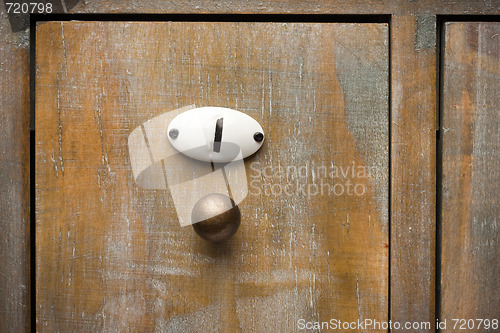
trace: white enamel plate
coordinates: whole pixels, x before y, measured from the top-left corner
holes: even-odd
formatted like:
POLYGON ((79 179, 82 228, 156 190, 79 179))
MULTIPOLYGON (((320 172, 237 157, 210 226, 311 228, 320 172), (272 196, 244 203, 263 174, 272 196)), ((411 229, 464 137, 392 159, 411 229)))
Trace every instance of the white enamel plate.
POLYGON ((183 112, 174 118, 170 123, 168 127, 168 138, 173 147, 178 151, 183 154, 194 159, 207 162, 222 163, 229 162, 247 157, 256 152, 262 145, 264 138, 264 131, 258 122, 247 114, 232 109, 219 107, 200 107, 183 112))

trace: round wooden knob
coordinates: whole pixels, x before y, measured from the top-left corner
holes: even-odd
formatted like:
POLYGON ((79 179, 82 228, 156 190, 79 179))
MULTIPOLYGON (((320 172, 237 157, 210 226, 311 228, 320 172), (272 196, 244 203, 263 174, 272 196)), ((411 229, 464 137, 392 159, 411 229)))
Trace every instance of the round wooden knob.
POLYGON ((224 242, 233 236, 236 232, 240 224, 241 218, 240 209, 231 198, 223 194, 217 193, 213 193, 203 197, 197 202, 193 208, 191 217, 194 224, 192 225, 194 230, 199 236, 208 241, 215 242, 224 242))

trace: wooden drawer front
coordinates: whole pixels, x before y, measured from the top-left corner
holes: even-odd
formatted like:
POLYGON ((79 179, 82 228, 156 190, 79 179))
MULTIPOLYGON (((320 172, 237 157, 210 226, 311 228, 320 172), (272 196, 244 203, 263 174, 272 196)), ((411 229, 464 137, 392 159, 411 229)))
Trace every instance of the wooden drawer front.
POLYGON ((500 317, 500 242, 500 187, 498 182, 500 175, 500 23, 486 23, 456 22, 446 24, 445 37, 442 136, 443 140, 442 187, 442 232, 441 317, 449 321, 453 318, 466 320, 470 319, 475 322, 461 322, 453 329, 453 323, 448 323, 448 331, 457 331, 460 326, 471 332, 493 332, 498 330, 500 317), (479 319, 485 320, 479 330, 479 319), (496 329, 490 323, 496 318, 496 329))
POLYGON ((38 331, 123 331, 192 332, 197 331, 298 332, 300 318, 306 322, 338 320, 351 321, 368 318, 380 321, 388 319, 388 178, 389 109, 388 28, 387 24, 321 23, 181 22, 47 22, 36 27, 36 311, 38 331), (243 222, 232 240, 217 246, 202 241, 190 227, 180 227, 169 191, 140 189, 134 182, 126 140, 133 129, 161 113, 192 104, 199 106, 223 106, 245 112, 261 123, 267 134, 263 148, 245 161, 250 193, 240 205, 243 222))

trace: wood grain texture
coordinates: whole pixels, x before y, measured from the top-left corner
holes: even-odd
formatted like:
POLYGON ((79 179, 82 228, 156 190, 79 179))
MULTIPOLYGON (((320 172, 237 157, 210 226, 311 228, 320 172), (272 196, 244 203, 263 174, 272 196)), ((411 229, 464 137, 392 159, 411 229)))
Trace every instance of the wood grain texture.
POLYGON ((296 14, 300 13, 305 14, 389 14, 408 15, 425 14, 429 15, 444 14, 500 14, 500 4, 496 1, 466 0, 417 0, 411 1, 389 0, 385 1, 373 0, 344 0, 330 1, 326 0, 310 1, 295 0, 291 1, 278 0, 256 1, 233 1, 211 2, 196 0, 182 0, 178 1, 156 0, 137 1, 129 0, 85 0, 76 5, 71 12, 76 13, 97 13, 101 12, 112 13, 241 13, 283 14, 290 13, 296 14))
POLYGON ((388 75, 388 26, 384 24, 202 23, 146 23, 50 22, 37 27, 36 174, 37 327, 39 331, 112 331, 119 330, 172 332, 189 331, 297 331, 297 320, 328 321, 333 318, 347 321, 370 318, 382 321, 388 318, 388 75), (241 204, 242 224, 236 235, 223 246, 212 246, 197 237, 190 227, 180 228, 169 192, 139 189, 133 180, 126 140, 133 129, 156 115, 193 103, 198 106, 217 105, 244 111, 259 121, 268 133, 264 147, 245 162, 251 193, 241 204), (313 192, 323 183, 346 185, 348 181, 366 190, 360 195, 313 192), (332 168, 354 168, 356 173, 329 177, 332 168), (293 193, 274 195, 270 188, 287 188, 293 193), (276 174, 289 168, 303 173, 276 174), (359 66, 359 73, 351 73, 354 66, 359 66))
MULTIPOLYGON (((14 96, 28 96, 27 74, 28 62, 27 49, 29 45, 27 33, 11 33, 3 4, 0 7, 1 37, 0 46, 3 57, 0 66, 2 71, 1 86, 2 120, 0 127, 5 136, 2 140, 0 154, 3 162, 1 170, 3 178, 1 195, 2 205, 0 253, 8 254, 0 259, 11 264, 0 266, 0 278, 4 278, 0 286, 0 328, 11 327, 14 332, 21 331, 17 328, 24 326, 29 315, 26 300, 27 272, 20 267, 27 268, 27 231, 26 226, 28 201, 27 176, 21 176, 18 166, 23 164, 18 157, 11 157, 20 155, 27 156, 29 149, 27 138, 23 135, 15 135, 24 132, 19 128, 26 128, 20 116, 19 110, 27 108, 27 97, 18 98, 14 96)), ((434 1, 426 0, 408 1, 391 0, 385 1, 370 0, 356 1, 347 0, 335 1, 238 1, 210 2, 202 1, 156 1, 148 0, 139 2, 127 0, 106 1, 84 0, 70 10, 75 13, 266 13, 308 13, 353 14, 394 14, 414 19, 419 14, 429 15, 442 14, 500 14, 500 6, 497 1, 442 0, 434 1)), ((418 291, 398 290, 402 304, 405 309, 418 291)), ((413 80, 410 74, 393 77, 393 84, 403 86, 407 83, 396 80, 413 80)), ((410 280, 414 272, 413 265, 400 264, 408 269, 407 273, 401 270, 400 276, 410 280)), ((406 32, 406 26, 393 24, 392 28, 393 36, 406 32)), ((413 58, 400 56, 402 66, 412 67, 413 58)), ((393 312, 397 311, 397 299, 393 298, 393 312)), ((394 98, 405 92, 392 91, 394 98)), ((405 112, 413 113, 413 108, 403 108, 405 112)), ((423 246, 422 251, 428 251, 423 246)), ((397 219, 391 223, 398 223, 397 219)), ((397 22, 397 16, 393 22, 397 22)))
MULTIPOLYGON (((442 298, 442 318, 500 319, 500 232, 499 228, 500 208, 499 190, 500 162, 500 23, 448 23, 446 27, 444 64, 443 113, 442 129, 443 133, 442 222, 442 278, 441 282, 442 298)), ((488 330, 483 328, 478 330, 467 330, 473 332, 496 332, 492 327, 488 330)), ((457 331, 449 328, 448 332, 457 331)))
POLYGON ((28 331, 30 320, 29 287, 29 186, 29 81, 28 51, 20 46, 19 38, 11 33, 8 19, 2 16, 0 20, 0 171, 0 332, 21 332, 28 331))
MULTIPOLYGON (((435 301, 435 256, 436 140, 436 63, 435 44, 436 40, 434 16, 394 16, 392 23, 392 79, 391 167, 392 181, 391 206, 391 320, 399 322, 426 322, 434 323, 435 301)), ((434 329, 421 329, 413 331, 430 332, 434 329)))

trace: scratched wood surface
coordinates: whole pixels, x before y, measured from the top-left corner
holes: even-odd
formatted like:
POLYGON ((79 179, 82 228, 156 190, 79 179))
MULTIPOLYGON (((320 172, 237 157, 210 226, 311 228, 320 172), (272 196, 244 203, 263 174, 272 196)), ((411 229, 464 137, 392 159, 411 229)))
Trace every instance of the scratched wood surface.
POLYGON ((108 331, 296 331, 298 320, 315 321, 371 319, 382 321, 388 319, 388 86, 388 26, 384 24, 218 23, 117 23, 50 22, 37 27, 36 152, 36 231, 37 329, 42 332, 83 330, 108 331), (228 243, 215 247, 198 238, 190 227, 180 228, 169 192, 139 189, 133 180, 126 140, 132 130, 154 116, 193 103, 198 106, 209 105, 224 106, 244 111, 259 121, 268 133, 263 149, 245 162, 250 194, 241 204, 242 226, 228 243), (335 193, 329 193, 324 184, 337 185, 335 193), (287 168, 301 172, 278 175, 287 168), (287 186, 289 194, 276 193, 287 186))
MULTIPOLYGON (((442 314, 442 318, 489 319, 500 319, 500 220, 500 187, 498 182, 500 171, 500 23, 448 23, 446 27, 444 65, 443 118, 442 124, 443 138, 442 219, 442 314)), ((499 330, 483 327, 476 332, 494 332, 499 330)), ((448 331, 460 331, 448 326, 448 331)))
MULTIPOLYGON (((435 261, 436 145, 436 35, 436 18, 433 14, 420 16, 395 16, 392 21, 392 67, 391 166, 392 189, 391 198, 391 319, 395 322, 434 322, 435 312, 435 261)), ((412 332, 434 332, 433 327, 427 329, 420 327, 412 332)))
MULTIPOLYGON (((2 165, 0 172, 5 181, 0 182, 1 217, 0 250, 6 254, 1 256, 0 279, 0 332, 18 332, 29 323, 29 293, 26 287, 29 283, 29 260, 27 219, 29 196, 27 167, 28 145, 23 130, 28 128, 27 124, 29 87, 27 83, 28 55, 28 33, 24 31, 14 33, 10 28, 3 2, 0 6, 1 37, 0 46, 2 52, 0 89, 2 108, 2 121, 0 126, 3 136, 1 141, 0 158, 2 165), (24 174, 19 172, 21 166, 25 166, 24 174)), ((350 1, 316 1, 312 2, 294 1, 284 2, 280 0, 235 2, 210 2, 195 0, 166 1, 96 0, 65 0, 66 8, 72 13, 268 13, 393 14, 392 38, 394 43, 399 34, 407 31, 408 27, 397 22, 410 22, 428 15, 443 14, 500 14, 500 3, 495 1, 445 0, 432 1, 428 0, 410 1, 389 0, 385 1, 370 0, 350 1)), ((416 310, 414 297, 428 292, 427 288, 423 292, 415 274, 416 267, 428 260, 428 250, 424 245, 432 235, 429 227, 426 236, 402 232, 399 243, 410 249, 417 244, 412 254, 419 264, 414 265, 401 254, 402 262, 396 266, 400 273, 395 273, 396 265, 392 270, 391 286, 394 290, 391 296, 393 314, 402 309, 408 313, 416 310), (419 256, 416 251, 423 251, 419 256)), ((395 70, 400 63, 402 75, 392 75, 392 85, 399 85, 403 90, 392 90, 392 104, 409 102, 419 91, 408 91, 405 84, 421 80, 422 74, 404 70, 405 66, 413 67, 416 59, 412 57, 405 57, 406 48, 401 48, 400 60, 392 63, 395 70)), ((435 102, 426 98, 425 103, 414 103, 411 107, 401 108, 402 115, 417 113, 423 115, 426 108, 429 113, 434 114, 435 102)), ((392 212, 392 226, 405 228, 412 223, 415 214, 401 214, 392 212)), ((406 210, 418 210, 419 206, 428 207, 428 199, 424 196, 411 196, 412 204, 405 204, 406 210)), ((392 193, 411 194, 412 184, 418 184, 418 177, 427 182, 429 171, 422 173, 411 173, 415 179, 407 183, 406 191, 392 193)), ((392 133, 392 143, 398 142, 409 153, 413 144, 402 145, 407 138, 403 130, 392 133)), ((406 120, 404 126, 428 126, 425 116, 414 121, 406 117, 401 117, 406 120)), ((392 158, 393 171, 400 164, 402 169, 410 167, 406 160, 392 158)), ((393 187, 403 180, 406 176, 393 172, 393 187)), ((398 200, 394 200, 392 208, 397 209, 398 200)), ((393 264, 398 252, 392 251, 393 264)), ((434 274, 420 270, 422 275, 434 274)), ((408 48, 412 45, 409 39, 406 44, 408 48)), ((420 62, 428 57, 418 57, 420 62)), ((419 311, 426 311, 423 304, 419 311)), ((436 90, 428 85, 425 89, 436 90)), ((393 123, 393 130, 398 126, 393 123)), ((417 150, 412 151, 417 156, 417 150)))
POLYGON ((16 36, 11 33, 8 20, 2 16, 0 20, 0 172, 0 332, 19 332, 28 331, 30 319, 29 291, 30 286, 29 273, 29 100, 29 76, 28 53, 16 36))
POLYGON ((176 13, 284 13, 292 14, 297 13, 322 14, 392 14, 413 16, 417 14, 427 15, 446 14, 500 14, 500 4, 496 1, 468 0, 416 0, 412 1, 390 0, 385 1, 373 0, 342 0, 332 1, 328 0, 306 1, 291 1, 273 0, 208 2, 201 0, 179 0, 175 1, 161 0, 147 0, 143 1, 125 0, 87 0, 78 2, 71 12, 95 13, 99 12, 114 13, 163 13, 167 12, 176 13))

